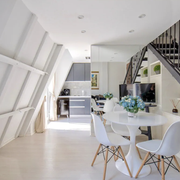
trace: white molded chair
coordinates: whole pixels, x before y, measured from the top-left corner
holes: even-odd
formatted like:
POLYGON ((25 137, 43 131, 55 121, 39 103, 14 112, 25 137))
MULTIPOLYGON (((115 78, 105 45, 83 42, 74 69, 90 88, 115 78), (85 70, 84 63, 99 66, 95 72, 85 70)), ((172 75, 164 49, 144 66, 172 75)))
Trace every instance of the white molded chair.
POLYGON ((104 113, 109 112, 113 111, 114 105, 114 103, 112 99, 108 100, 106 100, 104 105, 103 112, 106 112, 104 113))
POLYGON ((92 97, 91 99, 91 103, 93 110, 96 115, 98 112, 102 121, 103 108, 98 107, 94 99, 92 97))
POLYGON ((145 157, 142 164, 137 173, 135 177, 136 178, 137 178, 144 164, 145 165, 146 164, 148 156, 150 155, 152 159, 154 158, 158 160, 158 165, 156 165, 156 166, 159 171, 160 162, 162 163, 161 170, 162 180, 165 180, 165 175, 170 165, 171 167, 173 166, 176 170, 180 172, 180 167, 176 158, 175 155, 176 154, 180 151, 180 145, 179 141, 180 137, 180 121, 173 123, 167 130, 162 140, 151 140, 143 142, 138 143, 135 145, 139 148, 148 152, 145 157), (168 164, 169 164, 165 173, 164 172, 165 168, 164 166, 164 162, 165 162, 168 164), (177 167, 176 169, 176 167, 172 165, 171 161, 173 158, 175 162, 177 167), (155 155, 158 155, 158 158, 155 157, 155 155), (168 159, 168 162, 167 162, 164 160, 168 159), (170 157, 171 159, 170 161, 169 159, 170 157))
POLYGON ((129 145, 130 143, 130 141, 126 139, 121 136, 114 133, 107 133, 103 124, 103 123, 97 115, 93 114, 90 115, 92 115, 94 127, 95 135, 97 139, 100 144, 98 148, 92 163, 91 165, 92 167, 96 159, 97 155, 101 154, 99 153, 103 153, 106 151, 104 166, 104 169, 103 180, 105 180, 107 163, 108 159, 108 152, 114 153, 113 154, 114 158, 116 155, 117 157, 116 152, 119 152, 121 155, 124 161, 130 176, 132 177, 132 175, 129 168, 127 163, 123 152, 121 146, 125 145, 129 145), (99 149, 102 148, 102 150, 99 149), (112 148, 109 148, 110 147, 112 148))
MULTIPOLYGON (((128 136, 129 137, 130 136, 129 131, 126 125, 120 125, 116 123, 111 123, 111 127, 114 132, 123 136, 128 136)), ((118 104, 116 104, 113 109, 113 111, 122 111, 123 112, 124 111, 125 112, 124 108, 118 104)), ((139 128, 136 133, 136 136, 141 134, 141 130, 139 128)))
MULTIPOLYGON (((105 112, 109 112, 113 111, 114 105, 114 103, 112 99, 108 100, 107 99, 104 105, 103 112, 107 113, 105 112)), ((108 124, 111 125, 111 123, 104 119, 104 124, 108 124)))
MULTIPOLYGON (((111 125, 112 130, 117 134, 120 134, 121 136, 125 136, 129 138, 130 138, 130 134, 128 129, 126 125, 122 125, 115 123, 112 122, 111 125)), ((124 108, 118 104, 116 104, 113 109, 113 111, 120 111, 124 112, 123 111, 125 112, 124 108)), ((139 128, 136 133, 136 136, 141 134, 141 130, 139 128)), ((139 159, 143 159, 141 157, 141 155, 138 148, 136 148, 139 156, 141 158, 139 159)))
POLYGON ((111 98, 114 103, 115 106, 119 101, 117 97, 112 97, 114 98, 111 98))

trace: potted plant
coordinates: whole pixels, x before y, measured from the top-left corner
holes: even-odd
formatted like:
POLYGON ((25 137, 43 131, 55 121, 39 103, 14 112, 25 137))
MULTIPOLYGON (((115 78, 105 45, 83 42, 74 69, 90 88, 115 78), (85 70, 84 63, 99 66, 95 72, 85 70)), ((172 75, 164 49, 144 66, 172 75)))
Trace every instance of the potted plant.
POLYGON ((154 68, 154 70, 156 74, 160 74, 160 65, 156 65, 154 68))
POLYGON ((148 69, 145 69, 143 72, 144 76, 147 77, 148 75, 148 69))
POLYGON ((108 92, 106 93, 105 94, 104 92, 103 97, 107 99, 107 100, 112 98, 113 96, 113 94, 108 92))
POLYGON ((134 114, 138 112, 140 110, 144 110, 145 106, 145 105, 142 99, 138 96, 135 97, 131 96, 124 96, 120 102, 119 103, 120 105, 124 107, 124 109, 128 112, 128 116, 134 116, 134 114))

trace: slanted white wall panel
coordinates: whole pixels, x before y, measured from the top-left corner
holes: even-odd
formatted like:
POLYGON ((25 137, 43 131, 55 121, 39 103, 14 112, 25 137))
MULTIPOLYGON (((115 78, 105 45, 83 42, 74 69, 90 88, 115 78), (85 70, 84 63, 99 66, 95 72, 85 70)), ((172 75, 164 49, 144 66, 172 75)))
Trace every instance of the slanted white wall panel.
POLYGON ((2 146, 15 138, 15 134, 19 125, 20 122, 24 113, 19 113, 13 116, 10 124, 4 137, 2 144, 2 146))
POLYGON ((0 0, 0 36, 1 38, 1 34, 4 30, 6 24, 8 20, 10 15, 11 15, 11 12, 16 2, 15 0, 0 0))
MULTIPOLYGON (((2 63, 0 62, 0 87, 5 74, 7 69, 8 65, 4 63, 2 63)), ((1 88, 1 87, 0 88, 1 88)))
POLYGON ((12 78, 11 79, 8 83, 8 87, 5 93, 1 103, 0 114, 7 112, 12 111, 12 109, 16 100, 23 83, 26 75, 27 73, 27 71, 19 68, 16 69, 18 70, 15 70, 12 76, 14 77, 12 78))
POLYGON ((9 57, 13 58, 14 55, 19 42, 22 34, 26 26, 32 15, 30 12, 21 1, 18 0, 14 6, 13 10, 12 8, 11 16, 10 16, 0 37, 0 53, 9 57))
POLYGON ((33 28, 30 34, 27 39, 27 40, 20 51, 18 56, 17 57, 18 60, 29 65, 31 65, 36 54, 38 48, 40 44, 42 39, 45 32, 41 25, 36 20, 36 23, 35 23, 33 28))
POLYGON ((42 70, 44 69, 44 67, 49 55, 54 43, 48 35, 42 47, 41 52, 40 52, 35 64, 34 63, 34 67, 39 69, 42 70))
POLYGON ((0 120, 0 138, 2 134, 2 133, 7 122, 8 118, 3 118, 1 119, 0 120))
POLYGON ((73 59, 71 55, 68 50, 65 50, 65 51, 63 55, 62 59, 60 59, 60 62, 55 74, 55 97, 57 98, 62 88, 67 77, 73 62, 73 59))
POLYGON ((33 93, 38 81, 40 77, 38 74, 31 74, 30 78, 29 79, 25 89, 22 95, 21 100, 18 106, 18 108, 22 108, 27 106, 28 105, 33 93))

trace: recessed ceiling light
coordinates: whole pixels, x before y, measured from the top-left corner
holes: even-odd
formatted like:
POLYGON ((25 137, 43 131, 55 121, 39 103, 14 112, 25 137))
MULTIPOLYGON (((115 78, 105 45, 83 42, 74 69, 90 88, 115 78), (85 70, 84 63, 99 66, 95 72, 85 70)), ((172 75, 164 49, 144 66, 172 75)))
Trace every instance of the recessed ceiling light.
POLYGON ((78 18, 79 19, 83 19, 85 17, 83 15, 79 15, 78 18))
POLYGON ((133 33, 134 31, 135 30, 130 30, 129 33, 133 33))
POLYGON ((117 54, 119 53, 115 53, 113 54, 117 54))
POLYGON ((146 15, 147 14, 142 14, 138 17, 140 18, 144 18, 146 15))
POLYGON ((82 30, 81 33, 86 33, 86 31, 84 30, 82 30))
POLYGON ((115 57, 110 57, 113 58, 115 57))

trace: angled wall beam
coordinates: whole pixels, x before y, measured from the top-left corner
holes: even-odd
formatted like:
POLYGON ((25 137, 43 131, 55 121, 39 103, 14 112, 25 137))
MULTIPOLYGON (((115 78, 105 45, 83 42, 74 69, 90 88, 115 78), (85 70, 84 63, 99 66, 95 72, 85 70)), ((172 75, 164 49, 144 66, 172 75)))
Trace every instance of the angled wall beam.
MULTIPOLYGON (((43 77, 44 76, 40 76, 40 77, 35 88, 30 100, 29 105, 30 106, 32 105, 36 94, 41 84, 43 77)), ((52 47, 51 51, 50 52, 45 65, 43 70, 46 70, 49 63, 54 53, 57 46, 57 44, 54 44, 52 47)), ((20 132, 26 118, 28 113, 26 112, 25 112, 23 117, 19 125, 15 135, 16 138, 19 136, 20 132)))
POLYGON ((8 65, 6 72, 0 85, 0 97, 2 93, 3 95, 3 90, 4 90, 7 83, 7 81, 10 76, 12 72, 13 66, 12 65, 8 65))
POLYGON ((28 111, 34 109, 33 107, 28 107, 24 108, 18 109, 16 111, 12 111, 7 113, 1 114, 0 115, 0 119, 1 119, 13 116, 14 115, 19 113, 23 113, 28 111))
POLYGON ((23 63, 16 60, 8 57, 1 54, 0 55, 0 62, 15 66, 19 68, 21 68, 32 72, 35 73, 42 75, 46 74, 47 73, 38 69, 23 63))
POLYGON ((19 135, 22 136, 24 136, 26 133, 31 124, 35 119, 36 118, 41 106, 44 96, 45 91, 53 76, 58 66, 59 62, 62 57, 65 50, 63 46, 61 45, 57 45, 57 46, 49 63, 46 70, 47 71, 49 75, 46 75, 43 77, 37 92, 33 100, 32 105, 35 109, 33 112, 28 112, 27 116, 25 120, 19 135))
POLYGON ((17 59, 18 56, 22 48, 27 41, 28 38, 33 29, 36 22, 37 22, 37 18, 36 16, 32 14, 32 15, 28 23, 27 24, 27 25, 22 35, 21 36, 21 37, 16 48, 15 53, 13 57, 13 59, 17 59))

